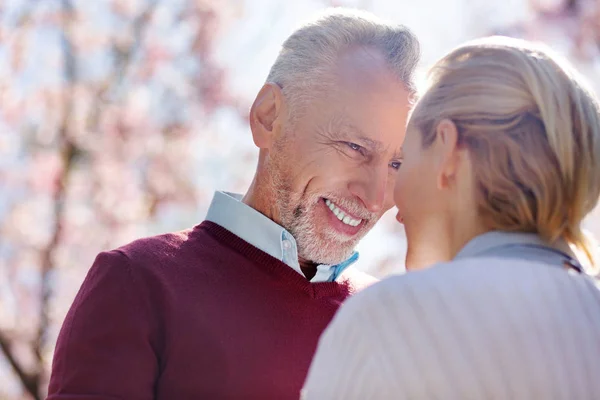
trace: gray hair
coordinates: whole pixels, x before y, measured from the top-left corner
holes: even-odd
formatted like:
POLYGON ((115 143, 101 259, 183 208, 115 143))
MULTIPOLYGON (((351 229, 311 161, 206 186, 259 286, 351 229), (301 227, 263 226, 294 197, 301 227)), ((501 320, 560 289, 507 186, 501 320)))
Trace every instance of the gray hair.
POLYGON ((341 53, 346 49, 356 46, 367 46, 380 51, 386 59, 390 69, 405 86, 411 94, 415 93, 413 74, 420 57, 420 48, 416 36, 405 26, 388 23, 367 12, 341 8, 333 8, 327 10, 299 28, 285 41, 279 54, 268 75, 267 82, 279 84, 283 89, 284 95, 290 104, 290 112, 295 113, 309 101, 307 94, 313 85, 326 86, 327 77, 341 53))

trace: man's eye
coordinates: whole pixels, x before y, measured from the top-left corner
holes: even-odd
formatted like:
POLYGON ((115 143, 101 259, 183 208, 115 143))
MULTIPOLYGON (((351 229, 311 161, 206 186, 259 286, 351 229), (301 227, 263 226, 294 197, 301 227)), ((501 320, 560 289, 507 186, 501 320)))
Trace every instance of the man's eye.
POLYGON ((398 170, 400 167, 402 163, 399 161, 395 161, 390 163, 390 167, 396 170, 398 170))
POLYGON ((360 152, 362 150, 362 146, 359 145, 354 143, 348 142, 346 143, 352 150, 360 152))

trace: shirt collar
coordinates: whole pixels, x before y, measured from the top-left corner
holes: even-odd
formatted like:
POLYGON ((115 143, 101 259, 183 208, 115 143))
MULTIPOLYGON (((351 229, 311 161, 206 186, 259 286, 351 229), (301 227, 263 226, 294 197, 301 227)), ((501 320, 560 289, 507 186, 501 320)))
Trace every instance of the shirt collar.
POLYGON ((543 240, 540 236, 534 233, 509 232, 501 231, 490 231, 475 237, 464 246, 454 258, 457 259, 475 256, 489 251, 495 248, 504 246, 520 244, 543 246, 552 247, 576 259, 576 256, 565 240, 559 239, 554 244, 549 244, 543 240))
MULTIPOLYGON (((286 264, 302 275, 302 272, 298 261, 297 246, 295 239, 288 231, 261 213, 241 201, 243 195, 226 192, 216 191, 205 219, 223 227, 250 244, 286 264)), ((358 260, 359 254, 355 251, 350 258, 338 265, 317 265, 317 273, 310 282, 320 282, 333 281, 339 278, 343 271, 358 260)))

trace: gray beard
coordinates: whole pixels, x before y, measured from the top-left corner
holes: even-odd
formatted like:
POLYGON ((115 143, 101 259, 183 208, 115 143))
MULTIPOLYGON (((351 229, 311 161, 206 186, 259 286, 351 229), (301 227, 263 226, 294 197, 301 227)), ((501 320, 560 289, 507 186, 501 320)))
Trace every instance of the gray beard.
POLYGON ((322 197, 316 195, 312 195, 302 198, 300 194, 294 193, 279 171, 271 171, 271 176, 274 189, 274 200, 281 219, 280 223, 296 240, 299 258, 317 264, 337 264, 343 262, 351 256, 358 239, 351 240, 331 228, 319 231, 313 220, 312 215, 322 197))

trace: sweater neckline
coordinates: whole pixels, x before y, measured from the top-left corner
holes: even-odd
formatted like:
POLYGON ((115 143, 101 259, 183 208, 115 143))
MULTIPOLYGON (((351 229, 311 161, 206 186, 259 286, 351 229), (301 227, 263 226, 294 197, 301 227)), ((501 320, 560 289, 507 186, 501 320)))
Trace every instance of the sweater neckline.
POLYGON ((348 294, 350 291, 349 283, 345 278, 338 282, 318 282, 312 283, 303 276, 281 261, 247 242, 223 227, 213 222, 205 220, 193 229, 204 231, 221 243, 221 244, 230 248, 247 258, 258 268, 277 277, 280 281, 297 288, 305 292, 314 298, 331 297, 343 294, 348 294))

